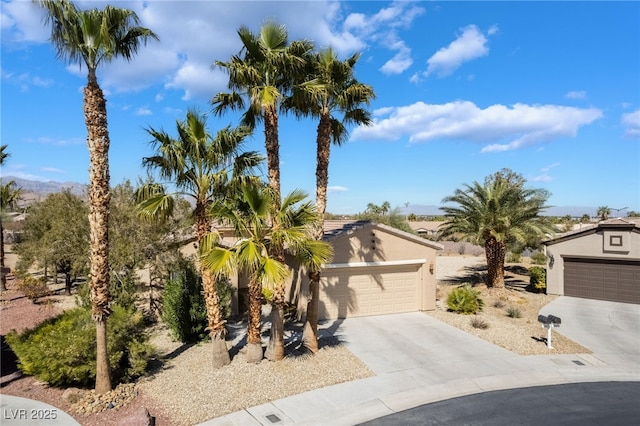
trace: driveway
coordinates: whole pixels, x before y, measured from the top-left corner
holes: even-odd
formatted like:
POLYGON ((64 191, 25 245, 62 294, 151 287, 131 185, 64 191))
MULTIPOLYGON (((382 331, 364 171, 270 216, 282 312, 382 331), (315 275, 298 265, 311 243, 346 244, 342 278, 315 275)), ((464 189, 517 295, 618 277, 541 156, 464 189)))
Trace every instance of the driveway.
POLYGON ((205 425, 271 425, 275 417, 285 424, 324 425, 354 425, 423 405, 448 399, 494 391, 576 383, 640 381, 640 364, 637 327, 640 322, 635 307, 605 302, 573 300, 561 297, 545 308, 544 314, 553 314, 562 318, 560 331, 593 351, 594 355, 589 354, 520 356, 419 312, 354 318, 327 322, 320 327, 320 333, 336 335, 362 361, 374 372, 375 376, 331 386, 295 395, 207 421, 205 425), (604 326, 605 319, 610 325, 604 326))
POLYGON ((596 356, 609 365, 635 369, 640 377, 640 305, 602 301, 564 296, 560 296, 542 309, 541 314, 546 315, 551 314, 560 317, 562 321, 561 326, 556 331, 591 350, 596 356))

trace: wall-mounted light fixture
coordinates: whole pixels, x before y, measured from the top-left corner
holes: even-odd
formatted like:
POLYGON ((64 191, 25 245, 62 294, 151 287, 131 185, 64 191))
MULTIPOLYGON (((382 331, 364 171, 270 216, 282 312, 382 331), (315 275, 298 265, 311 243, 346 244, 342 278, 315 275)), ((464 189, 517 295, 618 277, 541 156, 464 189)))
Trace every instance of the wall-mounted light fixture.
POLYGON ((435 268, 435 267, 433 262, 430 262, 429 267, 429 271, 433 276, 435 268))

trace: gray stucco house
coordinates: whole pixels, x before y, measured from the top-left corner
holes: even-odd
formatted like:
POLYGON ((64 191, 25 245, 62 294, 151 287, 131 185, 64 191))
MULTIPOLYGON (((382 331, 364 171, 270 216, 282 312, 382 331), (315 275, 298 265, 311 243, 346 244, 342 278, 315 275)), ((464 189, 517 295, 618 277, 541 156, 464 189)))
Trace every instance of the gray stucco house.
POLYGON ((581 230, 568 233, 544 242, 547 259, 547 294, 553 294, 628 303, 640 304, 640 221, 629 219, 616 218, 608 220, 581 230))

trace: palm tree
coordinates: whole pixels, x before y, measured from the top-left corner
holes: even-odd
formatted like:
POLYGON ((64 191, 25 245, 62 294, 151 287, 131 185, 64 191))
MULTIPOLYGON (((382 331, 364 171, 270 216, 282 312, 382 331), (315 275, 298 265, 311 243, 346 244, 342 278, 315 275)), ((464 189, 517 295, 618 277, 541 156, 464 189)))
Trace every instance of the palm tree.
POLYGON ((497 288, 504 288, 504 264, 507 244, 513 241, 524 243, 531 240, 531 236, 540 236, 552 232, 553 228, 545 219, 539 216, 544 209, 549 207, 544 205, 550 194, 544 189, 529 189, 524 187, 525 181, 521 176, 506 168, 485 178, 484 186, 475 181, 472 185, 465 184, 463 190, 457 188, 453 195, 444 198, 444 203, 455 203, 459 206, 444 206, 445 220, 440 231, 440 237, 459 235, 466 240, 484 246, 487 263, 487 286, 497 288))
MULTIPOLYGON (((0 183, 0 291, 4 291, 7 290, 6 286, 5 263, 4 234, 3 221, 3 217, 6 211, 15 207, 20 196, 21 190, 16 187, 15 181, 11 180, 5 184, 0 183)), ((8 145, 2 145, 0 148, 0 166, 11 155, 4 151, 8 145)))
MULTIPOLYGON (((317 128, 316 149, 317 164, 316 169, 316 205, 321 219, 312 233, 316 240, 321 240, 323 236, 324 217, 326 210, 329 166, 331 142, 339 146, 348 139, 347 125, 367 125, 371 123, 370 113, 361 106, 369 104, 375 97, 373 87, 359 82, 354 76, 354 68, 361 55, 357 53, 341 62, 334 51, 330 48, 308 56, 306 72, 299 76, 300 82, 294 87, 293 95, 284 102, 285 109, 291 110, 298 116, 311 116, 320 120, 317 128)), ((313 353, 318 351, 317 330, 320 270, 310 270, 309 298, 303 336, 304 346, 313 353)))
POLYGON ((601 222, 607 220, 611 212, 611 209, 607 206, 602 206, 598 207, 596 215, 600 218, 601 222))
POLYGON ((149 29, 138 26, 140 20, 133 11, 108 5, 103 9, 79 10, 75 4, 68 0, 35 0, 45 10, 45 21, 51 25, 51 41, 56 49, 58 58, 87 67, 88 79, 84 92, 84 112, 90 161, 88 194, 90 209, 91 257, 90 276, 92 315, 96 323, 97 365, 95 391, 100 394, 112 389, 107 353, 106 324, 109 313, 109 270, 108 253, 109 249, 108 228, 110 191, 108 154, 110 142, 107 121, 106 101, 97 80, 96 70, 100 64, 121 57, 128 61, 133 58, 142 43, 146 43, 148 39, 158 39, 157 35, 149 29))
POLYGON ((308 232, 309 226, 319 219, 317 213, 311 202, 301 203, 307 195, 300 191, 294 191, 286 196, 282 202, 276 218, 272 216, 274 199, 271 189, 252 185, 245 185, 240 199, 229 199, 213 207, 213 215, 233 225, 239 239, 233 247, 227 248, 213 245, 215 238, 207 244, 209 248, 203 255, 202 262, 216 274, 228 275, 239 270, 246 272, 249 278, 249 302, 247 336, 247 361, 252 363, 260 361, 263 357, 261 335, 261 308, 263 297, 263 285, 272 290, 278 288, 290 273, 289 267, 272 256, 271 245, 277 244, 286 246, 288 251, 295 255, 303 265, 317 270, 332 257, 332 247, 324 242, 315 240, 308 232), (279 227, 274 227, 274 223, 278 223, 279 227))
MULTIPOLYGON (((309 41, 295 41, 289 44, 286 28, 273 22, 267 22, 262 26, 259 34, 255 34, 243 26, 237 31, 242 43, 242 50, 227 62, 217 61, 213 64, 229 73, 229 93, 218 93, 212 100, 215 114, 221 114, 227 111, 245 110, 242 117, 242 124, 254 129, 259 121, 264 121, 265 144, 269 185, 273 192, 273 203, 274 213, 280 210, 280 171, 278 125, 278 113, 283 98, 291 88, 295 77, 305 66, 305 55, 313 48, 309 41)), ((284 358, 284 282, 274 293, 272 301, 272 321, 271 336, 266 356, 271 360, 278 360, 284 358)), ((273 255, 279 262, 284 262, 284 248, 272 245, 273 255)))
MULTIPOLYGON (((158 155, 143 158, 143 165, 149 170, 157 170, 161 178, 171 182, 176 187, 176 192, 168 193, 164 185, 152 182, 144 185, 137 190, 138 208, 140 214, 149 218, 167 218, 173 213, 176 196, 184 196, 193 200, 196 239, 199 246, 212 229, 212 221, 208 211, 209 205, 226 196, 239 186, 242 181, 254 179, 249 173, 263 160, 256 152, 241 152, 242 145, 251 132, 246 126, 233 129, 228 127, 220 130, 214 138, 206 129, 206 116, 190 109, 185 121, 176 121, 178 137, 174 139, 165 132, 151 128, 146 130, 154 139, 152 143, 158 155)), ((217 291, 215 278, 209 270, 200 265, 208 322, 208 329, 212 342, 214 369, 228 364, 230 360, 225 341, 226 329, 217 291)))

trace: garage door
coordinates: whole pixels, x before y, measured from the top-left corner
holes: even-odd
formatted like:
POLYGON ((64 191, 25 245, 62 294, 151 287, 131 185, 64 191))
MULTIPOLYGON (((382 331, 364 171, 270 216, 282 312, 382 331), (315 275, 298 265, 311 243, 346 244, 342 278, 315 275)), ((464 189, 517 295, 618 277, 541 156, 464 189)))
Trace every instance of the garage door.
POLYGON ((570 296, 619 302, 640 304, 640 261, 609 260, 601 259, 578 259, 564 258, 564 294, 570 296))
POLYGON ((419 280, 418 269, 420 265, 403 265, 390 267, 377 266, 336 268, 323 271, 320 289, 320 295, 319 318, 329 319, 386 314, 417 311, 419 307, 419 280))

